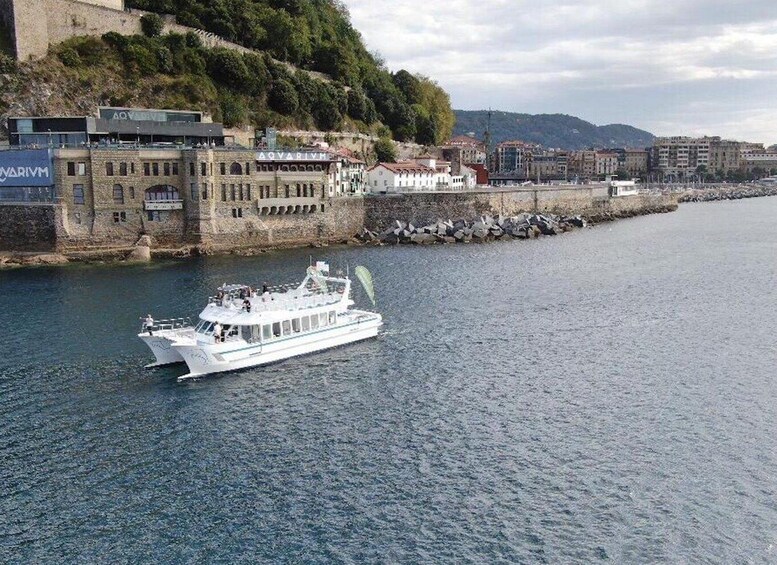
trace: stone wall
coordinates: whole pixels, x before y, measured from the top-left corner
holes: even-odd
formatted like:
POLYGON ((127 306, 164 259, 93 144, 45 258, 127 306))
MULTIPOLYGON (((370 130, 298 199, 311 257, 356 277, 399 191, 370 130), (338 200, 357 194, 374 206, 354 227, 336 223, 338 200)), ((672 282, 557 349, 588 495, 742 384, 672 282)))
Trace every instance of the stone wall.
POLYGON ((0 249, 23 251, 50 251, 56 248, 57 225, 60 220, 58 213, 57 206, 51 205, 0 205, 0 249))
POLYGON ((439 219, 473 219, 485 214, 510 216, 525 212, 545 212, 563 215, 588 214, 599 209, 608 201, 607 188, 603 185, 590 186, 495 189, 488 189, 472 192, 421 193, 374 195, 367 197, 366 227, 371 230, 378 231, 386 227, 386 223, 396 219, 421 224, 431 223, 439 219))
POLYGON ((606 189, 602 184, 591 187, 563 188, 532 188, 498 189, 458 193, 432 193, 372 195, 365 198, 365 227, 372 231, 380 232, 392 225, 395 220, 410 222, 417 226, 433 223, 438 220, 475 219, 485 214, 511 216, 524 212, 533 212, 563 215, 581 215, 593 221, 601 221, 609 219, 663 211, 676 208, 676 202, 672 197, 656 196, 637 196, 617 198, 607 198, 606 189))

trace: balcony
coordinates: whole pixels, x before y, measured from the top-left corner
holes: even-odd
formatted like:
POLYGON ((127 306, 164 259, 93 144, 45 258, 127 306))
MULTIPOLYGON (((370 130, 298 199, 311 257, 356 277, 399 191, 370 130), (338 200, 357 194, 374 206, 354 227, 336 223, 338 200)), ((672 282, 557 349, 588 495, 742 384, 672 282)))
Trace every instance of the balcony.
POLYGON ((144 209, 147 211, 158 211, 183 210, 183 200, 144 200, 144 209))

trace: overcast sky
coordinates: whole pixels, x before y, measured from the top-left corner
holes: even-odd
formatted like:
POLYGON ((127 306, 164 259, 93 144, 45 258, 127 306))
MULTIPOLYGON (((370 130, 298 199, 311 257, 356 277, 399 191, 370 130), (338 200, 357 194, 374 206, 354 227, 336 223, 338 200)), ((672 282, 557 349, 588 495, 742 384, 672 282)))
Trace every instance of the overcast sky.
POLYGON ((346 0, 354 27, 361 32, 369 50, 379 52, 392 72, 403 69, 431 77, 450 94, 454 109, 493 109, 530 113, 567 113, 598 124, 623 123, 643 128, 657 135, 717 135, 738 140, 777 143, 777 0, 346 0))

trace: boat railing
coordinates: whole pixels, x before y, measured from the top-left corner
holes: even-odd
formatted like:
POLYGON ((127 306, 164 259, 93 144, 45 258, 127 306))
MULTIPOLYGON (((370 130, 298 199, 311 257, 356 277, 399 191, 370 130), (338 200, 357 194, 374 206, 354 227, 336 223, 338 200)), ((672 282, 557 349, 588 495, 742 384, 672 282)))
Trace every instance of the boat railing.
POLYGON ((159 320, 154 320, 154 324, 149 327, 145 321, 142 322, 141 327, 141 332, 150 330, 155 331, 172 330, 192 327, 192 322, 190 317, 186 317, 182 318, 175 318, 159 320))

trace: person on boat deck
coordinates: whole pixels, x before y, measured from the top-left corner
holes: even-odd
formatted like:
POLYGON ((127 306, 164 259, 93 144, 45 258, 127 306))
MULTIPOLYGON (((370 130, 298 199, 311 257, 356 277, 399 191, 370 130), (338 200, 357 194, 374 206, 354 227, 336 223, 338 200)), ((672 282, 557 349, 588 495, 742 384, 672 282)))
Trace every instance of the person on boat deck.
POLYGON ((269 292, 269 288, 267 283, 265 282, 264 281, 262 288, 262 294, 265 294, 269 292))
POLYGON ((153 336, 153 332, 152 332, 154 324, 154 320, 150 313, 143 319, 144 325, 144 329, 147 330, 150 336, 153 336))
POLYGON ((243 302, 243 306, 247 313, 250 313, 251 311, 251 303, 248 297, 246 297, 243 302))
POLYGON ((222 341, 222 327, 219 323, 218 321, 217 321, 214 326, 213 331, 214 338, 217 343, 221 341, 222 341))

